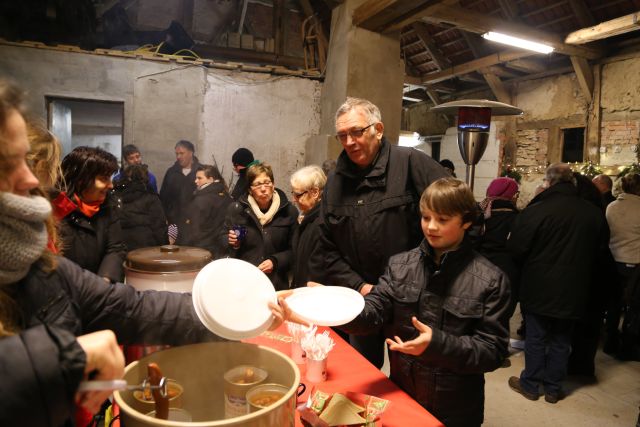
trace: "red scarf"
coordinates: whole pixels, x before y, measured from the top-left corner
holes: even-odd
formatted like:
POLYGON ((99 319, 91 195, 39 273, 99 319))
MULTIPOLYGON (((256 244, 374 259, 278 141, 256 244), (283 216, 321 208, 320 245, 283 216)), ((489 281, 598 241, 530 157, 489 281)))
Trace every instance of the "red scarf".
POLYGON ((78 196, 74 194, 74 201, 76 204, 79 211, 89 218, 93 217, 93 216, 99 212, 102 201, 98 202, 88 203, 82 201, 78 196))

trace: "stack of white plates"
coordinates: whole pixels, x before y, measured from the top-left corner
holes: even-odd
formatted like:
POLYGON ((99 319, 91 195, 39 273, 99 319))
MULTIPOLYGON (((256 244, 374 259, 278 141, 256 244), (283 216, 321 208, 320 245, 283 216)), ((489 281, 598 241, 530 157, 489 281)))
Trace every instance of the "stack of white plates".
POLYGON ((256 267, 249 263, 237 259, 227 258, 217 260, 210 263, 199 272, 194 282, 192 297, 195 310, 202 323, 215 334, 224 338, 232 340, 239 340, 257 336, 269 328, 273 320, 271 312, 268 306, 269 301, 277 303, 276 292, 268 277, 256 267))

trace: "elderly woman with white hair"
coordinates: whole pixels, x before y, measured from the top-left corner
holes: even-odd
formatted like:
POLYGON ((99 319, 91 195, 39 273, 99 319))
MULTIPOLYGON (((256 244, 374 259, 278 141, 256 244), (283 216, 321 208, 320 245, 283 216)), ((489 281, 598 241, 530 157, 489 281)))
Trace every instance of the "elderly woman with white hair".
POLYGON ((320 228, 321 220, 319 216, 322 195, 327 179, 322 169, 317 164, 300 168, 291 176, 290 180, 292 191, 292 199, 300 211, 298 219, 299 226, 294 233, 292 241, 293 259, 293 272, 291 286, 293 288, 306 286, 309 281, 322 282, 319 273, 309 271, 309 265, 319 265, 323 256, 320 252, 320 228), (314 258, 315 262, 309 263, 314 258))

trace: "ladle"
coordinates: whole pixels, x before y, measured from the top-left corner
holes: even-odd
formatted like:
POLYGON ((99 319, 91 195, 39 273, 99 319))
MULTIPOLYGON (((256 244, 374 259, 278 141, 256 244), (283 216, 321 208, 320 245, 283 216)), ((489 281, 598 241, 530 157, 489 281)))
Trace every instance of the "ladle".
POLYGON ((142 391, 147 390, 159 389, 162 397, 167 397, 167 384, 166 377, 162 377, 158 386, 154 386, 150 384, 148 378, 145 378, 141 384, 133 385, 127 384, 126 380, 121 379, 117 380, 89 381, 81 381, 78 390, 80 392, 110 390, 129 390, 133 391, 138 390, 142 391))

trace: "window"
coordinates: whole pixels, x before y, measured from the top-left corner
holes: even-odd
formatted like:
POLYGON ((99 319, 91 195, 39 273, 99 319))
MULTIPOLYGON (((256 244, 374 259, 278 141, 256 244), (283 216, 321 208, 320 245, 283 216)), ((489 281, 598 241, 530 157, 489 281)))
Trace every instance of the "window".
POLYGON ((579 128, 574 128, 562 129, 563 136, 562 149, 562 153, 561 162, 584 162, 584 146, 585 140, 584 127, 579 128))

